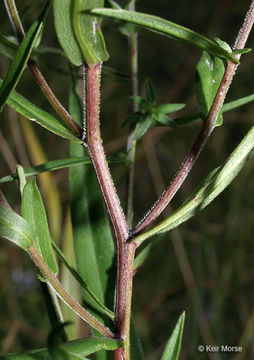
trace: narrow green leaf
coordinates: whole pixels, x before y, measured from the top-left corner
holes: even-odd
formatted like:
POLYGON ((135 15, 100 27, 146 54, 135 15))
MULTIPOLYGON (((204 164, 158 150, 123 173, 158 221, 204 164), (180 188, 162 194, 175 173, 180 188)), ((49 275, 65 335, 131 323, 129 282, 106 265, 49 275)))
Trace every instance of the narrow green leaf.
POLYGON ((165 104, 157 105, 156 107, 156 111, 163 114, 167 114, 171 113, 176 112, 184 108, 185 106, 185 104, 175 104, 171 103, 173 104, 165 104))
POLYGON ((20 165, 18 165, 17 168, 17 173, 19 184, 20 189, 20 193, 22 194, 24 187, 26 183, 26 179, 24 171, 24 168, 20 165))
POLYGON ((155 125, 157 125, 162 124, 160 125, 169 126, 173 128, 176 128, 177 126, 174 120, 171 119, 171 118, 164 114, 161 113, 154 115, 154 117, 157 123, 160 123, 155 125))
POLYGON ((18 49, 13 61, 3 82, 0 89, 0 112, 1 112, 7 100, 11 93, 15 88, 25 68, 27 62, 30 56, 34 46, 42 30, 44 23, 45 17, 47 13, 49 2, 48 2, 40 16, 33 24, 28 31, 18 49))
MULTIPOLYGON (((82 158, 80 157, 72 157, 64 159, 53 160, 43 164, 25 169, 24 168, 24 173, 26 177, 33 176, 43 172, 59 170, 61 169, 74 167, 80 165, 84 165, 91 164, 91 162, 90 158, 86 155, 85 154, 82 158)), ((2 183, 12 181, 17 179, 18 177, 17 173, 13 173, 13 174, 5 176, 1 178, 0 179, 0 183, 2 183)), ((120 153, 117 157, 113 158, 109 157, 108 160, 109 163, 126 163, 126 159, 121 156, 121 154, 120 153)))
POLYGON ((139 245, 145 240, 156 234, 162 233, 173 229, 190 218, 203 209, 219 195, 233 180, 238 174, 246 162, 248 160, 253 156, 254 140, 254 126, 251 129, 232 153, 224 164, 210 172, 179 209, 175 211, 172 215, 149 231, 136 237, 135 242, 139 245))
POLYGON ((0 236, 9 240, 13 242, 24 250, 28 247, 33 244, 33 240, 36 238, 36 234, 33 228, 21 217, 13 211, 11 209, 7 208, 0 203, 0 236))
POLYGON ((85 2, 81 0, 74 0, 72 11, 72 23, 75 36, 77 40, 82 53, 83 59, 88 65, 88 66, 92 66, 98 63, 103 61, 108 60, 109 56, 107 52, 103 36, 100 30, 101 17, 91 15, 90 10, 96 7, 104 7, 104 0, 86 0, 85 2))
POLYGON ((54 242, 52 242, 52 244, 59 258, 68 269, 73 276, 85 291, 87 291, 90 296, 95 300, 100 308, 100 311, 108 316, 113 320, 114 318, 114 313, 104 306, 96 296, 89 288, 85 282, 79 274, 70 263, 63 253, 62 252, 54 242))
MULTIPOLYGON (((98 338, 86 338, 79 340, 72 341, 61 345, 62 349, 67 353, 70 360, 76 360, 80 359, 85 360, 85 356, 95 353, 103 349, 108 351, 112 351, 118 348, 123 346, 123 342, 121 340, 105 338, 103 336, 98 338)), ((22 354, 11 354, 0 356, 1 360, 53 360, 50 357, 47 349, 38 349, 22 354)))
MULTIPOLYGON (((254 94, 252 94, 247 96, 246 96, 232 101, 227 103, 222 106, 222 111, 223 113, 235 109, 251 102, 254 101, 254 94)), ((178 125, 183 125, 189 123, 193 121, 199 120, 201 117, 201 113, 197 113, 195 114, 194 114, 182 117, 176 118, 175 117, 174 122, 178 125)))
POLYGON ((246 96, 232 101, 223 105, 222 110, 224 112, 229 111, 244 105, 250 102, 254 101, 254 94, 252 94, 247 96, 246 96))
POLYGON ((104 40, 101 32, 99 28, 101 21, 99 17, 84 12, 98 6, 103 6, 103 0, 89 0, 85 2, 78 0, 53 0, 54 8, 54 15, 56 32, 60 43, 65 52, 66 55, 71 63, 76 66, 81 66, 85 60, 89 66, 108 59, 108 54, 106 50, 104 40))
POLYGON ((42 199, 34 177, 25 185, 22 195, 22 206, 21 210, 22 216, 29 224, 35 228, 38 236, 34 242, 35 246, 37 250, 42 256, 47 265, 51 271, 55 274, 59 271, 58 270, 53 251, 49 232, 47 219, 42 199))
POLYGON ((185 312, 183 312, 179 318, 179 319, 167 343, 161 359, 162 360, 178 360, 179 354, 180 353, 182 337, 184 324, 185 318, 185 312))
MULTIPOLYGON (((61 119, 57 119, 45 111, 36 106, 16 92, 14 90, 7 101, 7 104, 13 108, 19 113, 30 120, 36 122, 50 131, 64 138, 78 142, 81 142, 73 132, 61 119)), ((2 84, 2 80, 0 78, 0 85, 2 84)))
POLYGON ((54 17, 55 27, 59 42, 64 50, 66 55, 69 60, 73 65, 78 66, 82 65, 83 61, 81 50, 75 37, 72 24, 72 0, 53 0, 54 12, 54 17))
MULTIPOLYGON (((196 86, 197 96, 201 114, 202 119, 205 120, 210 110, 224 74, 225 68, 222 60, 217 57, 212 56, 205 52, 204 51, 199 62, 196 69, 196 86)), ((215 126, 219 126, 223 123, 222 116, 222 109, 215 123, 215 126)))
POLYGON ((106 9, 95 9, 91 11, 94 14, 106 16, 119 19, 142 26, 148 29, 156 32, 176 39, 188 44, 196 47, 209 53, 227 60, 230 60, 234 62, 239 63, 237 59, 230 53, 224 49, 220 47, 217 43, 194 31, 159 17, 142 13, 124 10, 106 9))
POLYGON ((145 82, 145 87, 146 99, 151 103, 155 103, 156 101, 155 95, 153 87, 151 80, 147 78, 145 82))
POLYGON ((137 128, 135 132, 134 139, 135 140, 137 140, 143 136, 146 132, 153 124, 153 120, 151 116, 147 116, 143 121, 139 122, 137 128))

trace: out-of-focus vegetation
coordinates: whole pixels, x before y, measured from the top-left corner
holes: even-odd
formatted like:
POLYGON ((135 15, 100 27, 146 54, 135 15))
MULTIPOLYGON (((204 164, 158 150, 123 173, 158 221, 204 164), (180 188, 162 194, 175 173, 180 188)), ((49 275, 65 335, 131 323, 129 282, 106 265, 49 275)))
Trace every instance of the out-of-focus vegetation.
MULTIPOLYGON (((233 359, 235 354, 211 353, 200 354, 197 349, 198 344, 212 344, 243 345, 243 351, 236 359, 250 359, 254 357, 253 337, 254 329, 253 257, 254 207, 253 161, 249 161, 235 181, 205 210, 172 232, 157 237, 150 256, 134 279, 133 310, 148 360, 159 358, 167 338, 182 310, 186 310, 186 318, 181 356, 181 360, 212 359, 233 359)), ((0 352, 21 351, 45 345, 49 327, 43 295, 32 264, 27 256, 17 248, 1 241, 0 246, 0 352)), ((186 107, 181 111, 182 115, 198 111, 195 93, 195 68, 201 53, 197 50, 147 31, 139 29, 139 92, 144 95, 144 81, 149 76, 154 86, 158 103, 186 103, 186 107)), ((136 222, 146 212, 172 178, 189 150, 201 125, 200 120, 175 129, 160 127, 150 129, 138 144, 135 177, 134 209, 136 222)), ((218 36, 229 43, 233 44, 248 4, 234 0, 221 0, 169 1, 160 0, 156 2, 141 1, 136 4, 138 10, 160 16, 188 27, 211 38, 218 36)), ((20 118, 7 106, 1 115, 0 150, 0 177, 15 172, 16 162, 26 167, 50 160, 68 156, 68 143, 35 125, 32 129, 25 119, 20 118)), ((216 129, 190 175, 172 203, 173 209, 180 205, 207 173, 224 161, 253 123, 254 103, 224 114, 224 125, 216 129)), ((107 154, 112 155, 125 151, 127 136, 127 128, 121 126, 130 113, 129 83, 127 76, 112 79, 105 71, 103 75, 102 98, 102 134, 107 154)), ((68 227, 68 176, 66 170, 60 170, 49 175, 38 176, 43 193, 52 192, 46 205, 51 211, 49 221, 56 240, 63 247, 63 239, 72 237, 68 227)), ((128 37, 123 34, 125 25, 121 22, 104 19, 103 30, 110 58, 104 65, 127 75, 129 71, 127 47, 128 37)), ((68 66, 64 57, 57 52, 53 54, 46 51, 38 54, 39 67, 60 99, 68 107, 68 66)), ((243 56, 241 65, 232 85, 226 101, 254 93, 253 53, 243 56)), ((53 112, 27 70, 16 88, 19 92, 48 111, 53 112)), ((45 1, 17 0, 25 28, 29 26, 39 13, 45 1)), ((110 167, 124 205, 126 195, 126 167, 122 164, 114 164, 110 167)), ((17 182, 0 185, 13 209, 18 210, 20 202, 17 182)), ((50 13, 44 32, 42 45, 60 49, 53 30, 53 19, 50 13)), ((12 31, 2 2, 0 8, 1 34, 11 35, 12 31)), ((0 54, 0 78, 5 77, 10 61, 0 54)), ((84 325, 80 325, 79 337, 88 331, 84 325)), ((62 277, 68 288, 68 277, 62 272, 62 277)), ((247 45, 253 47, 253 33, 247 45)))

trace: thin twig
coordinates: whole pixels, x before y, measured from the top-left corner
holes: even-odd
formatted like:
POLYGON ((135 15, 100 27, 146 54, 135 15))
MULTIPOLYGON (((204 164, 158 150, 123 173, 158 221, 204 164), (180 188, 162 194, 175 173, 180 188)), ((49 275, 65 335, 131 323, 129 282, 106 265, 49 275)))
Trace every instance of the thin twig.
POLYGON ((67 293, 61 285, 58 280, 55 276, 49 269, 44 261, 37 251, 33 245, 29 247, 28 246, 27 251, 32 259, 45 277, 48 284, 67 305, 82 319, 89 324, 106 337, 113 338, 114 334, 106 327, 102 324, 89 313, 78 303, 67 293))
MULTIPOLYGON (((81 129, 79 125, 74 121, 70 115, 57 98, 51 89, 37 66, 36 62, 29 58, 28 66, 33 75, 35 80, 41 89, 43 93, 49 102, 55 110, 60 116, 79 137, 81 137, 81 129)), ((14 30, 20 43, 24 39, 25 33, 16 7, 15 0, 4 0, 7 11, 14 30)))
MULTIPOLYGON (((207 118, 191 150, 187 156, 180 169, 171 183, 164 193, 161 196, 148 213, 138 224, 132 232, 133 236, 141 233, 155 221, 171 200, 179 189, 188 175, 197 159, 204 147, 215 126, 214 125, 218 116, 238 65, 236 63, 229 61, 223 78, 214 101, 207 118)), ((245 45, 254 22, 254 1, 252 1, 250 8, 246 16, 242 27, 239 32, 234 46, 234 50, 242 49, 245 45)), ((239 61, 240 57, 240 54, 235 56, 239 61)))

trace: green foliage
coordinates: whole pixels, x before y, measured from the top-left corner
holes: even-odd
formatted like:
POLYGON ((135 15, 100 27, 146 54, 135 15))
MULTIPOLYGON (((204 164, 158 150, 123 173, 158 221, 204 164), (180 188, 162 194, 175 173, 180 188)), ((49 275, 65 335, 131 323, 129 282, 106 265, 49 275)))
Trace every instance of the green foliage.
POLYGON ((4 205, 0 204, 0 236, 9 240, 13 242, 24 250, 31 245, 36 237, 36 234, 33 228, 21 217, 9 208, 5 207, 4 205))
POLYGON ((139 245, 145 240, 156 234, 172 230, 174 228, 190 218, 203 209, 221 193, 233 180, 238 174, 243 167, 246 161, 253 155, 254 139, 254 128, 251 129, 229 157, 225 164, 211 171, 187 199, 182 206, 166 219, 152 229, 141 235, 136 238, 135 240, 139 245))
POLYGON ((145 85, 146 92, 145 93, 145 98, 138 96, 132 96, 133 100, 139 105, 140 111, 136 112, 127 118, 123 124, 123 126, 133 123, 137 125, 134 136, 134 140, 137 140, 143 136, 150 127, 155 126, 168 126, 173 128, 177 127, 176 126, 175 122, 169 117, 165 114, 173 113, 179 111, 186 105, 182 104, 163 104, 159 105, 157 104, 154 92, 151 81, 147 78, 145 85))
MULTIPOLYGON (((50 131, 60 136, 77 142, 81 142, 73 133, 71 129, 60 119, 57 119, 48 113, 32 103, 16 92, 14 90, 7 101, 7 104, 17 111, 20 114, 32 121, 36 122, 50 131)), ((2 80, 0 78, 0 85, 2 84, 2 80)))
POLYGON ((35 230, 37 234, 36 238, 34 240, 34 244, 37 250, 42 256, 45 262, 53 274, 57 274, 58 270, 52 247, 51 242, 46 214, 41 196, 34 177, 26 183, 24 187, 22 195, 22 205, 21 212, 22 216, 35 230))
POLYGON ((162 35, 168 36, 181 41, 190 45, 206 51, 209 53, 227 60, 229 60, 237 63, 238 61, 231 53, 227 51, 215 42, 210 40, 202 35, 195 32, 189 29, 174 23, 158 17, 151 15, 120 9, 121 10, 111 9, 95 9, 91 11, 94 14, 106 16, 122 20, 142 26, 146 28, 162 35))
MULTIPOLYGON (((84 157, 70 157, 65 159, 61 159, 53 160, 43 164, 25 169, 24 170, 24 175, 27 177, 36 175, 44 172, 51 171, 59 170, 61 169, 75 167, 75 166, 91 164, 91 162, 90 158, 86 155, 82 156, 84 157)), ((1 178, 0 179, 0 183, 2 183, 12 181, 17 179, 18 177, 17 173, 13 173, 13 174, 5 176, 1 178)), ((119 156, 113 158, 109 157, 108 160, 109 163, 125 163, 126 161, 123 157, 119 156)))
POLYGON ((28 31, 22 42, 19 47, 13 61, 5 78, 1 85, 0 92, 0 112, 1 112, 10 95, 15 88, 25 68, 27 62, 35 45, 37 40, 41 33, 42 29, 44 25, 44 21, 47 14, 49 3, 48 2, 38 20, 34 22, 34 23, 28 31))
MULTIPOLYGON (((117 348, 122 345, 122 341, 115 339, 111 339, 99 337, 100 338, 86 338, 67 343, 62 344, 58 350, 62 350, 61 352, 61 356, 64 354, 68 356, 68 360, 77 360, 75 359, 85 360, 85 356, 92 354, 101 350, 101 349, 110 350, 118 349, 117 348)), ((0 356, 0 359, 5 360, 52 360, 52 356, 51 358, 48 349, 39 349, 23 354, 12 354, 4 356, 0 356)), ((58 357, 60 352, 57 352, 58 357)))
POLYGON ((161 359, 162 360, 178 360, 181 347, 182 337, 185 318, 185 312, 183 312, 179 318, 179 319, 167 343, 161 359))
MULTIPOLYGON (((205 52, 204 51, 199 62, 196 69, 196 84, 197 96, 199 105, 201 112, 201 116, 203 120, 205 120, 209 112, 214 100, 218 90, 225 71, 224 65, 222 60, 217 57, 212 56, 205 52)), ((219 126, 223 123, 222 116, 222 111, 221 111, 216 121, 215 126, 219 126)))
POLYGON ((97 16, 92 15, 87 12, 95 7, 103 6, 103 0, 90 0, 85 2, 85 3, 80 0, 54 0, 54 10, 55 26, 59 41, 65 52, 70 62, 78 67, 84 62, 91 66, 108 59, 108 54, 106 50, 104 40, 101 31, 99 30, 101 19, 97 16))

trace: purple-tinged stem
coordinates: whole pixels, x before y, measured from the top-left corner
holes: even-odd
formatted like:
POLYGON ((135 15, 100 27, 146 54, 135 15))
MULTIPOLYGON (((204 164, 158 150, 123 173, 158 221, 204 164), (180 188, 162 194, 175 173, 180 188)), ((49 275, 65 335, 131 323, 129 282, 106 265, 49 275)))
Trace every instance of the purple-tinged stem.
MULTIPOLYGON (((169 203, 183 183, 188 175, 205 145, 215 126, 214 125, 218 116, 238 65, 236 63, 229 61, 223 78, 214 101, 207 118, 192 148, 172 182, 145 217, 141 220, 132 232, 133 236, 140 234, 154 222, 169 203)), ((245 45, 254 22, 254 1, 252 1, 248 12, 244 20, 244 22, 239 32, 234 46, 234 50, 242 49, 245 45)), ((234 56, 239 60, 240 58, 240 54, 234 56)))
POLYGON ((117 241, 123 245, 129 236, 128 227, 126 221, 110 172, 102 143, 100 131, 100 92, 101 70, 101 64, 99 63, 92 67, 88 67, 86 73, 86 137, 84 145, 87 149, 95 170, 97 177, 103 196, 115 233, 117 241))
POLYGON ((115 325, 117 338, 122 338, 125 342, 125 348, 114 351, 114 356, 115 360, 129 360, 129 336, 130 320, 131 304, 132 284, 134 255, 136 247, 135 242, 128 244, 129 232, 125 217, 121 207, 113 181, 108 167, 100 133, 100 121, 99 117, 100 99, 100 78, 101 66, 98 64, 93 67, 88 67, 86 71, 86 128, 84 132, 86 135, 84 146, 86 147, 94 167, 103 196, 115 233, 116 241, 117 263, 116 297, 115 314, 115 325))

